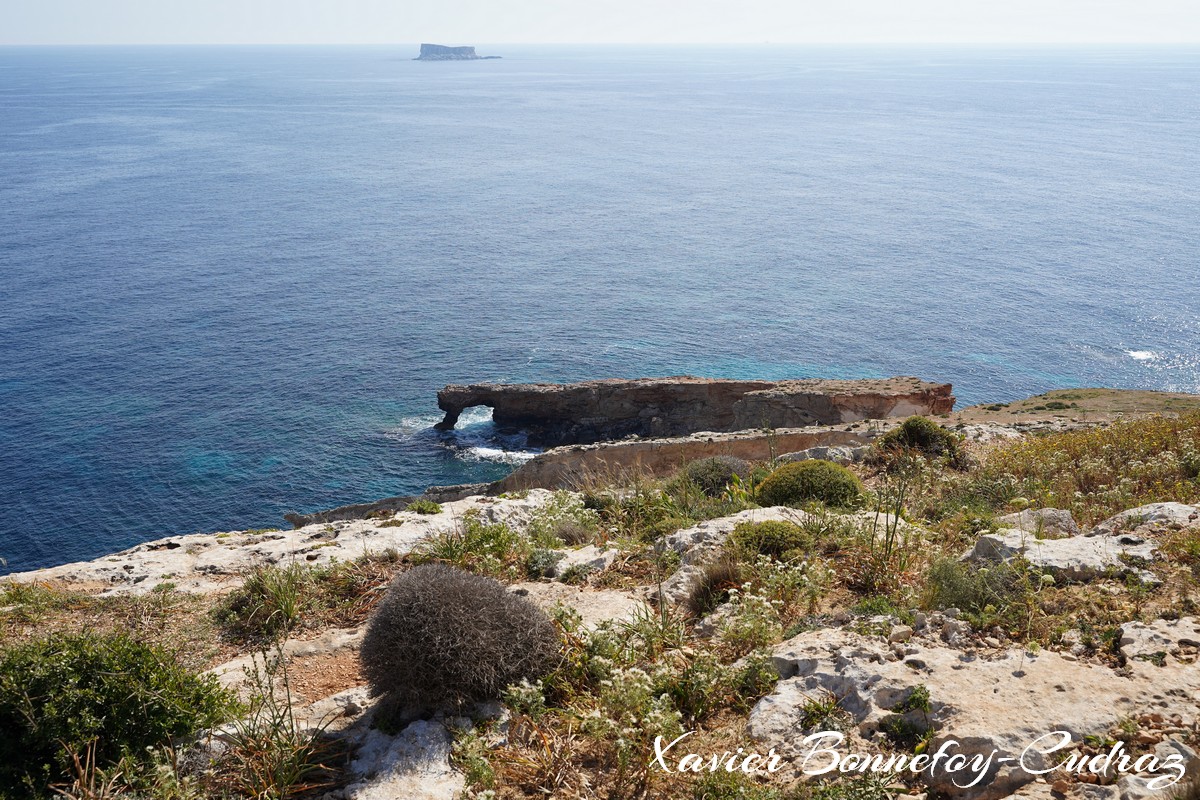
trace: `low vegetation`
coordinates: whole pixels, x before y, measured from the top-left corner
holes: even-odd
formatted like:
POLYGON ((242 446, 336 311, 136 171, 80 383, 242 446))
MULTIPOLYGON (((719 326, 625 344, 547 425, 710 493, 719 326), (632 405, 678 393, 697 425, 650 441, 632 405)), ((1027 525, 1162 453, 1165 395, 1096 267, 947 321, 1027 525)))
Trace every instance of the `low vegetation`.
POLYGON ((1021 439, 992 449, 979 467, 963 475, 941 476, 923 500, 922 515, 936 521, 961 512, 983 516, 1019 507, 1052 507, 1070 510, 1080 526, 1090 526, 1126 509, 1157 502, 1196 503, 1200 498, 1200 412, 1189 412, 1178 417, 1152 417, 1021 439))
POLYGON ((874 443, 871 460, 875 463, 886 467, 898 455, 906 453, 916 453, 927 459, 941 459, 957 469, 965 466, 961 437, 923 416, 908 417, 903 423, 878 438, 874 443))
POLYGON ((729 456, 716 456, 690 462, 682 469, 680 478, 689 481, 711 498, 721 498, 732 484, 740 485, 747 481, 751 474, 751 465, 745 460, 729 456))
POLYGON ((825 460, 813 459, 785 464, 769 474, 758 487, 758 502, 764 506, 785 506, 802 507, 812 503, 821 503, 833 508, 847 508, 857 506, 863 492, 861 481, 849 469, 825 460))
POLYGON ((41 797, 50 784, 67 781, 73 772, 74 760, 82 755, 93 764, 109 766, 125 758, 142 756, 146 749, 170 744, 171 740, 211 726, 228 718, 234 710, 233 699, 210 678, 202 678, 181 666, 170 653, 123 635, 105 636, 55 636, 19 645, 0 654, 0 724, 5 734, 0 739, 0 796, 15 798, 41 797))
POLYGON ((364 621, 371 606, 392 576, 400 567, 399 557, 392 551, 365 556, 355 561, 316 566, 301 562, 261 567, 251 571, 240 586, 221 600, 213 611, 213 617, 226 637, 236 642, 254 644, 268 642, 298 628, 349 627, 364 621))
MULTIPOLYGON (((1196 613, 1200 571, 1200 526, 1156 533, 1165 559, 1149 565, 1161 585, 1113 574, 1081 585, 1055 580, 1020 560, 985 566, 961 562, 960 555, 1003 514, 1028 508, 1066 507, 1084 528, 1145 502, 1200 502, 1200 413, 1148 419, 983 445, 967 441, 930 420, 911 419, 877 442, 876 456, 848 468, 813 459, 779 466, 703 458, 669 480, 594 481, 583 493, 559 492, 536 510, 503 524, 487 511, 448 519, 410 555, 376 554, 353 562, 281 564, 252 571, 240 587, 220 598, 196 600, 165 585, 141 598, 99 598, 37 585, 0 587, 1 694, 18 698, 59 662, 42 640, 60 641, 93 626, 87 650, 118 626, 160 644, 179 641, 186 674, 241 653, 329 626, 350 627, 370 619, 361 670, 386 709, 444 703, 465 712, 476 699, 501 699, 511 714, 502 737, 481 720, 457 733, 453 756, 475 798, 492 791, 499 800, 539 796, 772 800, 842 800, 889 797, 887 784, 860 779, 796 785, 720 773, 698 776, 664 775, 647 765, 654 738, 692 730, 696 752, 722 752, 744 746, 745 713, 775 682, 768 655, 783 640, 839 619, 864 635, 886 637, 894 625, 940 611, 973 647, 1012 646, 1064 648, 1119 666, 1120 623, 1196 613), (504 583, 545 580, 569 548, 592 545, 617 552, 612 568, 558 577, 584 588, 660 590, 681 559, 667 537, 698 522, 769 504, 796 507, 795 522, 741 523, 707 555, 681 606, 649 604, 636 616, 589 627, 565 607, 548 616, 505 588, 504 583), (25 663, 19 679, 9 680, 10 664, 25 663)), ((226 753, 203 779, 180 768, 167 745, 175 730, 196 730, 231 712, 226 697, 192 711, 144 736, 121 721, 132 712, 122 705, 93 732, 87 714, 67 714, 81 728, 68 736, 40 730, 38 763, 0 755, 0 770, 14 798, 53 779, 71 797, 99 797, 96 786, 115 780, 113 795, 184 800, 319 795, 336 784, 339 754, 319 729, 297 727, 288 704, 260 686, 228 731, 226 753)), ((908 753, 926 745, 935 698, 917 684, 883 721, 878 746, 908 753)), ((806 724, 834 728, 847 723, 838 697, 815 695, 803 710, 806 724)), ((288 681, 273 671, 263 685, 288 681)), ((68 674, 96 672, 76 664, 68 674)), ((383 714, 385 728, 401 719, 383 714)))

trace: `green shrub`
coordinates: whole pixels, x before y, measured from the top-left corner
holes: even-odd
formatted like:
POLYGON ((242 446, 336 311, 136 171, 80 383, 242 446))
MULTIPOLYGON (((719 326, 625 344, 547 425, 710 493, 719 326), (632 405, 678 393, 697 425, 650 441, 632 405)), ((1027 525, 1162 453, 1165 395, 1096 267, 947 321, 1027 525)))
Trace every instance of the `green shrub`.
POLYGON ((95 766, 110 766, 126 755, 142 755, 145 749, 217 724, 232 710, 233 698, 211 677, 201 677, 185 669, 170 654, 122 635, 104 636, 57 636, 18 645, 0 656, 0 796, 35 797, 50 783, 65 780, 69 771, 68 749, 81 754, 94 742, 95 766))
POLYGON ((932 609, 959 608, 967 618, 980 625, 1015 621, 1017 612, 1024 608, 1034 587, 1028 567, 1022 562, 1005 562, 985 567, 979 567, 949 558, 940 558, 931 563, 927 571, 924 605, 932 609))
POLYGON ((681 476, 689 480, 707 495, 715 498, 723 495, 727 486, 737 477, 742 480, 748 479, 750 472, 750 464, 742 459, 730 456, 715 456, 690 462, 681 470, 681 476))
POLYGON ((525 574, 526 561, 534 548, 530 540, 502 523, 487 524, 477 512, 468 512, 457 528, 429 537, 411 553, 410 558, 414 563, 444 563, 484 575, 519 577, 525 574))
POLYGON ((728 543, 735 551, 747 556, 764 555, 779 559, 795 550, 807 550, 812 544, 810 537, 803 528, 791 522, 776 520, 770 520, 756 523, 744 522, 737 525, 729 536, 728 543))
POLYGON ((856 505, 862 492, 862 485, 856 476, 846 468, 825 460, 814 459, 782 465, 766 477, 760 485, 758 491, 760 504, 764 506, 781 505, 799 507, 817 500, 831 507, 848 507, 856 505))
POLYGON ((229 594, 219 603, 214 612, 216 620, 230 637, 243 641, 251 641, 273 637, 290 629, 298 623, 307 604, 308 596, 317 573, 310 565, 294 563, 289 565, 257 567, 248 574, 242 585, 229 594))
POLYGON ((962 456, 959 437, 924 416, 914 416, 908 418, 900 425, 877 439, 874 444, 877 458, 881 457, 886 460, 887 456, 898 451, 916 451, 929 458, 937 458, 946 457, 957 463, 962 456))
POLYGON ((359 654, 372 696, 382 696, 393 709, 405 705, 435 706, 498 698, 508 685, 523 680, 537 680, 553 670, 559 659, 560 637, 547 616, 527 599, 508 593, 499 582, 437 563, 415 568, 396 577, 371 618, 359 654))
POLYGON ((442 512, 442 506, 437 502, 424 498, 418 498, 407 505, 404 510, 424 515, 435 515, 442 512))

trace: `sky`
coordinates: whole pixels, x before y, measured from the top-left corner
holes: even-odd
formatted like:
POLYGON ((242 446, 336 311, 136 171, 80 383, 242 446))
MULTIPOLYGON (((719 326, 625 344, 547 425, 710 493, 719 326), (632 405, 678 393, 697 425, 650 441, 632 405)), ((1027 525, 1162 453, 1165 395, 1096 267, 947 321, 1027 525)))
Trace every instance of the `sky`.
POLYGON ((0 44, 400 43, 431 42, 450 44, 538 43, 1136 43, 1200 43, 1200 0, 771 0, 381 0, 0 0, 0 44))

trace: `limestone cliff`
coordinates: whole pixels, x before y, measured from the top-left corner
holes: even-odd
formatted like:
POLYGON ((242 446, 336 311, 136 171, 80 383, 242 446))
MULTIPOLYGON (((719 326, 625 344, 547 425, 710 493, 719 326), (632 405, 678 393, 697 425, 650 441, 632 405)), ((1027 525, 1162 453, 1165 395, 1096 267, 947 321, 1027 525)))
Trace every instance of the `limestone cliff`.
POLYGON ((882 380, 853 380, 739 381, 685 377, 626 380, 601 380, 570 384, 482 384, 445 386, 438 394, 439 408, 446 413, 438 429, 453 429, 463 409, 481 405, 493 408, 493 420, 502 433, 525 431, 532 446, 594 443, 629 437, 673 437, 708 431, 714 432, 836 424, 880 417, 950 413, 954 401, 949 384, 935 384, 908 377, 882 380))

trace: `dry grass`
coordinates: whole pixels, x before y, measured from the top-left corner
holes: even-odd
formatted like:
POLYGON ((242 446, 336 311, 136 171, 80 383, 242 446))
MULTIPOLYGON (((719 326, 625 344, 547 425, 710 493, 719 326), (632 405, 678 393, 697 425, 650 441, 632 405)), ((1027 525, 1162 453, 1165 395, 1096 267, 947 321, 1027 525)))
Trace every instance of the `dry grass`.
POLYGON ((194 669, 203 669, 233 657, 237 649, 221 641, 210 613, 215 601, 213 597, 188 594, 164 588, 142 596, 118 596, 100 597, 67 590, 46 584, 11 584, 0 585, 0 639, 7 646, 56 633, 73 634, 94 634, 127 633, 142 642, 163 647, 175 653, 184 666, 194 669))
POLYGON ((1091 525, 1121 511, 1145 504, 1172 501, 1191 504, 1200 500, 1200 412, 1190 412, 1177 417, 1161 417, 1117 422, 1108 426, 1033 437, 993 448, 982 466, 963 477, 945 481, 940 488, 942 508, 956 505, 999 511, 1018 497, 1036 507, 1068 508, 1081 525, 1091 525))

